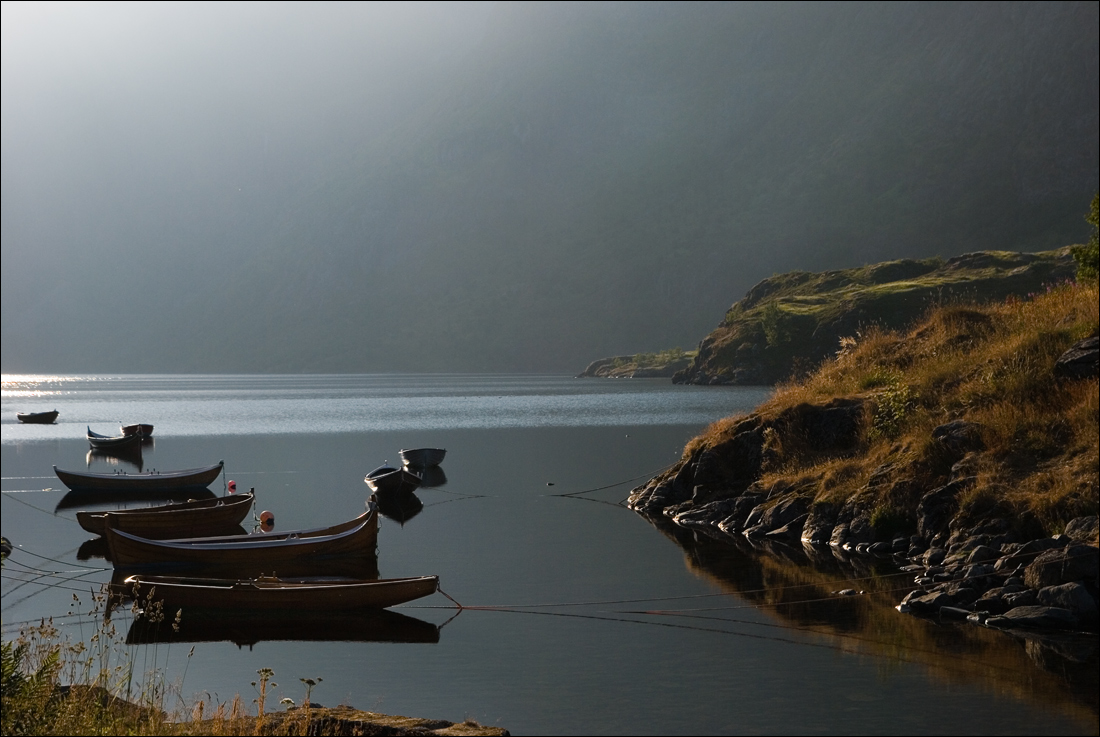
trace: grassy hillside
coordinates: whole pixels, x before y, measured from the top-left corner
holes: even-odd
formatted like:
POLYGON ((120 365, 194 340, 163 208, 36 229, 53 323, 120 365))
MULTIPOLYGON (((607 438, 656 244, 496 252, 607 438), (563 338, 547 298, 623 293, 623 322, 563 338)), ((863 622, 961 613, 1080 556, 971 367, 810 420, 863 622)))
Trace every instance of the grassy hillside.
POLYGON ((714 525, 742 497, 780 511, 785 505, 804 514, 791 534, 840 544, 894 539, 897 535, 921 535, 927 543, 965 537, 977 530, 1023 540, 1060 532, 1070 519, 1096 513, 1100 499, 1100 406, 1097 378, 1069 379, 1055 375, 1055 361, 1075 342, 1097 333, 1099 319, 1097 286, 1069 283, 1035 295, 992 303, 940 306, 907 331, 872 328, 846 342, 843 350, 806 379, 780 386, 773 398, 748 417, 732 417, 716 423, 689 444, 678 467, 635 492, 631 504, 643 511, 674 516, 711 506, 714 525))
POLYGON ((973 253, 949 259, 903 260, 886 262, 853 269, 819 272, 791 272, 764 279, 729 309, 723 322, 703 340, 693 363, 673 378, 680 383, 725 384, 765 384, 802 375, 842 348, 842 341, 852 341, 873 327, 900 329, 910 325, 933 305, 964 301, 1002 300, 1011 295, 1022 297, 1073 277, 1075 264, 1068 248, 1035 254, 994 251, 973 253))

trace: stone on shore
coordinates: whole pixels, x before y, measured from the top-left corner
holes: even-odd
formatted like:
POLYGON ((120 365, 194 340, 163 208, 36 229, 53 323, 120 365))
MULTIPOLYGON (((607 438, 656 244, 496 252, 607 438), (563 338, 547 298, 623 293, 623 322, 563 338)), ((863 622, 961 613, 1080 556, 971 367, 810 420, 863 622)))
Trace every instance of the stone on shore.
POLYGON ((999 617, 992 617, 985 621, 987 625, 995 627, 1022 627, 1044 629, 1071 629, 1077 626, 1077 618, 1068 610, 1063 608, 1037 605, 1015 607, 999 617))
POLYGON ((1100 373, 1100 338, 1094 335, 1075 344, 1058 358, 1055 364, 1054 373, 1058 377, 1070 379, 1079 379, 1096 378, 1100 373))
POLYGON ((1037 590, 1047 587, 1075 581, 1085 581, 1095 585, 1100 571, 1100 559, 1097 548, 1087 545, 1073 544, 1065 548, 1049 550, 1039 555, 1025 570, 1024 581, 1027 586, 1037 590))

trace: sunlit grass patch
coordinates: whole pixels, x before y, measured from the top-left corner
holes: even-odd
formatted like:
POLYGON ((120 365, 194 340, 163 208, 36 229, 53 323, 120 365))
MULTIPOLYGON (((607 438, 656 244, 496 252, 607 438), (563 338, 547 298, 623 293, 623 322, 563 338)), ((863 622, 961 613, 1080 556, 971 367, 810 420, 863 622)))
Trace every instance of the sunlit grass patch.
MULTIPOLYGON (((977 480, 959 499, 959 522, 993 516, 1011 517, 1054 534, 1075 516, 1097 513, 1100 422, 1097 380, 1060 380, 1053 372, 1055 361, 1072 343, 1096 333, 1100 320, 1097 285, 1065 283, 1027 297, 986 304, 954 303, 931 308, 909 331, 892 331, 874 327, 844 340, 836 357, 802 380, 783 382, 755 414, 766 423, 803 404, 823 405, 840 396, 864 402, 864 426, 855 447, 831 456, 812 453, 797 439, 767 428, 768 461, 758 484, 768 488, 782 482, 805 488, 812 478, 815 501, 838 503, 860 492, 876 494, 872 522, 883 530, 905 530, 920 495, 946 482, 958 457, 932 438, 934 427, 957 419, 978 424, 981 446, 969 454, 967 471, 977 480), (878 471, 891 481, 867 492, 868 480, 878 471)), ((685 455, 721 442, 748 425, 743 415, 717 421, 690 443, 685 455)))

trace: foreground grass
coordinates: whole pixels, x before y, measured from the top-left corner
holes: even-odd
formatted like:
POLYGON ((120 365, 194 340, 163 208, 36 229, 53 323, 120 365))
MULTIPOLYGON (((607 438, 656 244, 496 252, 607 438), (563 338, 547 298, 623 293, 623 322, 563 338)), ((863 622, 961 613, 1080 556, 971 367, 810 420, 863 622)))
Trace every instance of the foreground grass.
MULTIPOLYGON (((904 332, 876 329, 844 339, 840 353, 804 380, 784 385, 755 413, 769 419, 802 403, 821 404, 840 396, 868 399, 858 447, 841 454, 817 454, 797 436, 771 436, 768 441, 761 485, 770 486, 782 481, 819 502, 843 502, 858 492, 879 489, 873 520, 900 533, 913 529, 918 495, 944 481, 954 461, 932 437, 932 428, 959 419, 980 423, 983 448, 965 460, 977 481, 960 499, 959 522, 999 517, 1011 520, 1025 532, 1056 534, 1074 517, 1096 514, 1099 501, 1097 468, 1100 463, 1100 404, 1096 379, 1070 381, 1057 378, 1052 371, 1057 358, 1075 342, 1096 333, 1100 321, 1096 282, 1089 284, 1064 284, 1034 296, 989 304, 957 304, 935 307, 913 328, 904 332), (912 483, 867 484, 873 473, 912 483)), ((701 446, 712 446, 730 437, 742 416, 716 422, 685 448, 685 459, 701 446)))
MULTIPOLYGON (((351 707, 323 708, 309 702, 310 690, 322 679, 300 679, 305 686, 305 697, 300 706, 285 698, 279 704, 287 709, 273 712, 268 702, 274 673, 267 667, 258 671, 258 681, 251 684, 257 697, 246 703, 239 694, 227 702, 208 703, 200 699, 187 704, 180 696, 181 687, 166 684, 163 674, 155 670, 136 682, 133 649, 126 646, 110 621, 103 620, 88 643, 66 640, 49 620, 21 631, 18 638, 3 643, 0 724, 0 733, 7 735, 299 735, 358 734, 421 735, 507 735, 507 730, 483 726, 471 720, 459 723, 362 712, 351 707), (165 708, 167 703, 179 704, 173 711, 165 708)), ((136 616, 157 617, 161 615, 154 603, 136 616)))

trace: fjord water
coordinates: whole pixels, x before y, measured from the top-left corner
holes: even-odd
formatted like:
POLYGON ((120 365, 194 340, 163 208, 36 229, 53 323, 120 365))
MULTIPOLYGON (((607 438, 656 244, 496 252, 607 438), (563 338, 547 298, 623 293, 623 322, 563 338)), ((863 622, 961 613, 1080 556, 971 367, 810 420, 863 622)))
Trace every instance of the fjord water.
MULTIPOLYGON (((967 625, 938 624, 904 616, 864 595, 850 605, 799 603, 799 616, 787 615, 768 583, 811 575, 790 557, 762 555, 659 529, 620 505, 632 487, 678 459, 685 442, 713 419, 750 410, 767 397, 767 389, 675 386, 664 380, 585 380, 537 376, 340 376, 5 376, 2 407, 3 534, 18 546, 3 570, 3 636, 10 639, 22 624, 50 616, 75 639, 90 637, 94 622, 67 613, 89 608, 90 591, 111 577, 103 558, 77 559, 78 548, 90 537, 79 528, 52 469, 132 470, 134 465, 88 456, 85 428, 111 435, 120 422, 154 423, 155 443, 141 457, 145 469, 173 470, 225 461, 226 475, 210 487, 220 495, 228 478, 257 491, 257 509, 274 511, 278 530, 322 526, 359 515, 369 493, 362 476, 406 447, 446 447, 442 485, 416 491, 424 508, 403 523, 383 519, 377 563, 381 577, 439 574, 443 591, 471 609, 460 612, 440 593, 396 610, 441 628, 437 642, 368 641, 347 627, 319 627, 267 640, 259 630, 242 648, 228 640, 172 644, 130 646, 139 670, 156 667, 187 696, 225 702, 238 692, 248 704, 258 669, 272 668, 278 685, 267 704, 305 695, 300 678, 322 678, 311 700, 389 713, 497 724, 516 733, 1096 733, 1096 691, 1064 675, 1066 661, 1043 669, 1036 648, 999 633, 968 634, 967 625), (18 425, 14 413, 57 409, 56 425, 18 425)), ((841 568, 822 576, 825 588, 873 589, 871 578, 847 581, 841 568)), ((1095 674, 1096 654, 1086 646, 1079 665, 1095 674)), ((893 586, 886 573, 877 588, 893 586)))

